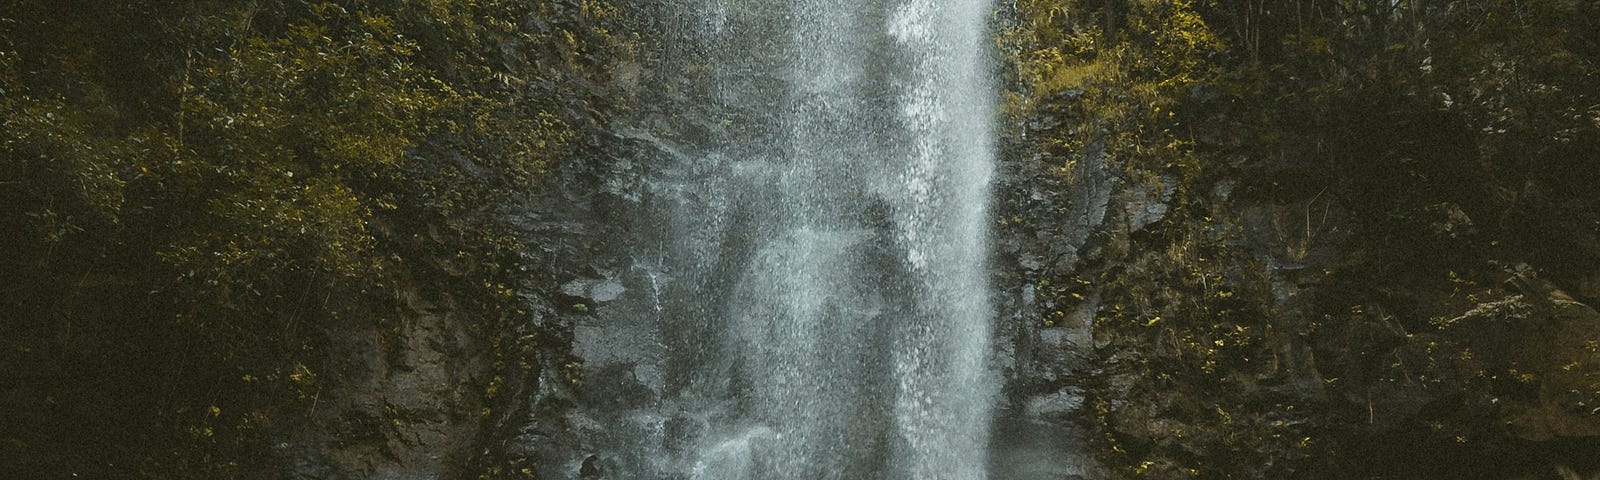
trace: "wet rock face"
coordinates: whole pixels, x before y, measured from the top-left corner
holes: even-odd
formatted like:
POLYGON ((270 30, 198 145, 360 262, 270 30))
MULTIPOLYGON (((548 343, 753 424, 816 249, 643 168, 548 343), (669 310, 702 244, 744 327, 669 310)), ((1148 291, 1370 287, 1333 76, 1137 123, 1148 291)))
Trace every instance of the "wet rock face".
POLYGON ((1511 280, 1524 292, 1499 302, 1485 304, 1454 320, 1458 323, 1521 321, 1533 324, 1514 344, 1513 362, 1538 376, 1534 396, 1506 400, 1501 416, 1510 435, 1520 439, 1539 442, 1566 439, 1600 439, 1600 397, 1594 390, 1600 382, 1600 320, 1600 313, 1590 306, 1573 300, 1571 295, 1547 281, 1527 276, 1525 269, 1511 280))
POLYGON ((991 267, 998 296, 995 332, 999 363, 1004 379, 1004 400, 998 410, 994 426, 990 473, 996 478, 1035 479, 1100 478, 1098 467, 1086 449, 1088 433, 1081 428, 1084 411, 1084 387, 1095 367, 1093 321, 1100 299, 1070 275, 1097 240, 1093 238, 1113 216, 1134 210, 1153 223, 1165 210, 1158 200, 1125 209, 1112 207, 1119 183, 1092 148, 1071 172, 1072 182, 1066 182, 1039 158, 1011 148, 1001 156, 995 237, 998 254, 991 267))
POLYGON ((595 319, 595 312, 641 286, 624 284, 617 273, 628 260, 619 250, 625 224, 615 212, 630 199, 606 189, 635 180, 631 164, 600 152, 607 139, 597 137, 581 158, 571 158, 551 167, 543 187, 523 204, 505 206, 506 221, 527 248, 520 259, 524 269, 514 290, 526 315, 502 323, 466 316, 461 301, 444 292, 421 292, 402 283, 394 293, 405 307, 392 322, 376 327, 351 328, 330 339, 328 375, 317 379, 322 388, 310 421, 284 427, 281 450, 296 478, 349 479, 447 480, 502 475, 543 478, 598 478, 626 471, 607 459, 592 456, 587 433, 624 436, 632 433, 609 431, 589 417, 571 415, 576 406, 593 405, 609 413, 650 397, 629 369, 594 371, 587 380, 573 351, 573 335, 595 319), (578 389, 586 380, 622 386, 608 391, 578 389))
POLYGON ((508 355, 502 363, 527 366, 504 375, 500 394, 488 406, 492 411, 473 440, 480 451, 470 452, 478 463, 498 466, 497 472, 553 479, 628 478, 642 466, 597 454, 606 446, 652 435, 628 421, 630 412, 656 402, 662 377, 646 363, 626 361, 637 352, 652 353, 654 342, 648 304, 637 299, 650 297, 652 284, 636 280, 626 248, 632 238, 629 225, 652 220, 635 216, 643 167, 630 159, 644 158, 639 145, 622 138, 597 133, 587 157, 571 159, 553 168, 540 194, 508 214, 525 246, 523 262, 531 267, 518 290, 530 313, 522 338, 538 338, 537 343, 508 355), (638 320, 623 326, 613 318, 628 318, 638 320), (615 315, 616 309, 646 309, 615 315))
MULTIPOLYGON (((1454 202, 1430 203, 1400 218, 1361 218, 1348 200, 1314 190, 1289 197, 1265 195, 1252 178, 1173 179, 1103 162, 1099 149, 1091 146, 1065 175, 1023 152, 1005 157, 996 269, 1003 300, 998 331, 1011 340, 1000 358, 1007 369, 1007 425, 1050 425, 1086 440, 1088 456, 1103 463, 1085 476, 1174 478, 1203 475, 1327 478, 1397 475, 1415 479, 1487 474, 1487 478, 1545 478, 1559 471, 1583 473, 1600 457, 1600 322, 1590 304, 1591 278, 1484 258, 1484 226, 1454 202), (1174 191, 1169 182, 1199 182, 1174 191)), ((1021 464, 1032 446, 1013 445, 1013 454, 996 464, 1021 464)), ((1065 458, 1082 447, 1060 445, 1065 458)))
POLYGON ((458 317, 444 313, 418 315, 398 327, 399 331, 369 330, 341 338, 335 348, 340 377, 321 379, 327 383, 314 414, 314 421, 285 442, 297 469, 297 476, 308 478, 378 478, 412 480, 458 478, 466 475, 468 451, 481 428, 477 420, 483 405, 478 379, 488 370, 488 358, 458 317))

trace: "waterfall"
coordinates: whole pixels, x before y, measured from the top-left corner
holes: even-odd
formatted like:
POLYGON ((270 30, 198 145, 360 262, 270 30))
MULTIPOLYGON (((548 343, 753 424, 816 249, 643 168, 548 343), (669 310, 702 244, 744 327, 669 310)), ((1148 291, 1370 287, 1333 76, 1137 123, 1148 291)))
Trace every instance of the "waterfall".
POLYGON ((622 470, 656 468, 663 477, 706 479, 823 479, 830 478, 985 479, 991 406, 997 388, 989 367, 992 316, 986 264, 995 112, 985 28, 990 6, 982 0, 687 0, 669 3, 677 25, 663 68, 675 69, 673 80, 654 86, 659 103, 624 135, 656 146, 662 165, 646 182, 637 258, 661 258, 647 277, 661 354, 659 375, 641 375, 641 381, 661 390, 665 406, 642 422, 674 417, 650 433, 670 445, 655 459, 622 465, 622 470))

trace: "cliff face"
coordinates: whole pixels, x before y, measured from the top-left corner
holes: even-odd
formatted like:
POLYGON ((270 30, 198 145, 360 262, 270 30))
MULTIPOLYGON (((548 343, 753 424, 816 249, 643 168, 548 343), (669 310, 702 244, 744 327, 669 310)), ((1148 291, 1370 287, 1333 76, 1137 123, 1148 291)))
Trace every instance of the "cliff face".
POLYGON ((1592 29, 1590 6, 1564 3, 1511 11, 1489 4, 1327 7, 1314 2, 1250 9, 1186 2, 1039 2, 1019 2, 1015 27, 1003 33, 1016 82, 1000 230, 1020 315, 1018 365, 1075 369, 1073 375, 1034 374, 1019 366, 1019 395, 1082 390, 1085 406, 1068 414, 1091 432, 1091 450, 1110 478, 1556 478, 1595 469, 1596 427, 1600 425, 1600 320, 1593 309, 1597 238, 1595 183, 1596 124, 1590 111, 1600 87, 1593 80, 1595 44, 1580 33, 1592 29), (1061 362, 1061 346, 1080 357, 1061 362))
POLYGON ((490 347, 465 326, 469 323, 447 307, 432 307, 433 311, 422 310, 408 316, 397 329, 340 331, 328 352, 332 358, 325 388, 314 395, 304 423, 287 430, 280 438, 283 454, 289 461, 291 475, 300 478, 349 478, 360 477, 406 479, 464 478, 471 470, 465 460, 474 457, 474 446, 483 429, 481 421, 485 403, 481 393, 490 371, 490 347))
MULTIPOLYGON (((1299 475, 1335 479, 1351 472, 1364 478, 1448 478, 1474 468, 1492 478, 1545 478, 1560 469, 1590 469, 1597 422, 1593 406, 1594 370, 1588 370, 1600 321, 1593 308, 1537 275, 1526 263, 1507 267, 1496 287, 1387 287, 1382 277, 1355 276, 1342 285, 1327 272, 1359 265, 1368 254, 1344 239, 1304 242, 1306 207, 1222 201, 1207 211, 1208 220, 1169 221, 1162 218, 1176 195, 1163 200, 1158 186, 1119 179, 1076 186, 1070 198, 1039 199, 1024 180, 1007 185, 1022 206, 1011 212, 1020 218, 1074 218, 1077 232, 1010 227, 1013 275, 1042 279, 1008 291, 1017 300, 1016 367, 1010 383, 1012 409, 1088 432, 1087 453, 1102 461, 1110 478, 1187 475, 1299 475), (1154 229, 1184 228, 1199 232, 1192 252, 1175 251, 1137 226, 1154 218, 1154 229), (1426 325, 1403 325, 1394 311, 1403 308, 1428 317, 1426 325), (1121 310, 1144 313, 1122 325, 1107 325, 1121 310), (1216 275, 1203 279, 1185 270, 1204 261, 1216 275), (1072 282, 1059 297, 1041 296, 1055 282, 1072 282)), ((1088 155, 1085 174, 1106 166, 1088 155)), ((1209 193, 1224 196, 1233 182, 1225 180, 1209 193)))
MULTIPOLYGON (((643 460, 601 455, 646 439, 680 448, 697 433, 681 421, 658 433, 631 424, 667 382, 646 363, 649 325, 608 323, 607 318, 647 318, 652 287, 630 256, 631 225, 652 220, 635 192, 671 143, 617 133, 607 121, 636 95, 657 106, 690 99, 649 85, 649 32, 601 1, 393 1, 359 2, 52 2, 0 1, 0 272, 0 471, 152 478, 565 478, 625 475, 643 460)), ((1008 88, 996 218, 997 341, 1006 385, 993 448, 995 477, 1224 478, 1576 478, 1600 468, 1600 275, 1600 50, 1596 7, 1587 2, 1210 2, 1123 0, 1023 0, 1005 8, 999 34, 1008 88)), ((664 112, 658 130, 689 138, 729 126, 664 112)))
MULTIPOLYGON (((1600 404, 1600 320, 1591 305, 1600 300, 1600 224, 1595 224, 1596 92, 1590 6, 1558 3, 1516 12, 1488 3, 1459 7, 1233 9, 1185 2, 1041 2, 1019 2, 1001 36, 1012 86, 998 195, 996 276, 1005 400, 996 424, 995 475, 1076 475, 1118 478, 1553 478, 1593 470, 1600 404)), ((529 321, 498 333, 470 333, 449 300, 406 300, 418 315, 401 328, 343 337, 350 378, 329 397, 343 428, 307 431, 301 471, 336 477, 346 472, 453 471, 436 465, 556 478, 616 476, 642 467, 646 459, 613 454, 645 441, 675 445, 695 435, 683 421, 662 432, 640 430, 631 418, 659 414, 650 404, 665 391, 642 346, 660 332, 607 319, 645 317, 650 288, 628 251, 630 223, 652 221, 634 193, 655 156, 672 155, 670 142, 592 132, 572 160, 552 166, 537 197, 500 212, 524 245, 518 297, 529 321), (470 451, 452 439, 476 438, 470 451), (477 384, 488 396, 461 394, 477 384)), ((660 128, 688 137, 721 127, 691 119, 660 128)), ((632 89, 670 106, 671 93, 632 89)))
POLYGON ((459 478, 526 476, 527 459, 502 454, 546 379, 564 382, 571 332, 551 313, 560 279, 576 266, 561 255, 593 232, 532 231, 519 222, 550 212, 590 212, 564 179, 593 166, 607 114, 621 103, 612 93, 612 68, 631 48, 613 6, 593 1, 151 2, 3 2, 0 6, 0 256, 0 360, 9 370, 0 389, 0 470, 45 478, 88 476, 127 478, 459 478))

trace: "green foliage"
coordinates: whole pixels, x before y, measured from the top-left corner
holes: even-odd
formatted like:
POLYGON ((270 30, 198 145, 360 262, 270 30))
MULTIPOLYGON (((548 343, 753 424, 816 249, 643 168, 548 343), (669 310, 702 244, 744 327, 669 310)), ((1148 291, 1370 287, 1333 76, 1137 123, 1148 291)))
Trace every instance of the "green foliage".
POLYGON ((0 291, 0 359, 30 386, 0 404, 0 465, 51 475, 79 474, 160 478, 238 478, 278 471, 286 453, 270 440, 277 430, 301 421, 337 375, 328 374, 328 342, 340 332, 382 328, 415 312, 397 290, 448 301, 504 362, 501 374, 512 373, 544 334, 515 327, 526 315, 514 293, 522 247, 499 216, 502 208, 535 192, 547 167, 572 156, 612 104, 600 99, 610 66, 627 42, 608 33, 619 13, 600 1, 519 2, 494 0, 248 1, 14 2, 0 2, 0 214, 0 268, 8 279, 0 291))
POLYGON ((1018 91, 1011 93, 1006 109, 1013 122, 1059 113, 1070 118, 1068 128, 1034 132, 1035 149, 1061 165, 1060 173, 1070 181, 1075 153, 1095 145, 1115 145, 1106 153, 1128 157, 1118 163, 1159 167, 1174 158, 1185 158, 1190 141, 1174 131, 1184 124, 1175 111, 1194 85, 1214 80, 1220 70, 1207 59, 1224 47, 1190 1, 1089 2, 1040 0, 1018 3, 1018 23, 1001 35, 1002 47, 1009 52, 1018 77, 1018 91))
POLYGON ((1001 41, 1019 85, 1007 107, 1013 128, 1055 177, 1029 180, 1062 190, 1079 188, 1079 162, 1096 155, 1125 186, 1171 185, 1170 210, 1161 221, 1138 232, 1111 231, 1075 270, 1044 271, 1036 284, 1044 305, 1079 305, 1090 291, 1098 302, 1095 330, 1107 368, 1089 389, 1101 456, 1116 478, 1441 478, 1520 474, 1548 467, 1537 462, 1592 459, 1592 437, 1550 439, 1525 427, 1548 418, 1588 418, 1580 406, 1600 405, 1600 374, 1582 343, 1562 307, 1531 307, 1510 298, 1540 299, 1558 287, 1590 306, 1600 300, 1593 265, 1600 264, 1600 198, 1590 186, 1600 183, 1599 77, 1594 2, 1249 1, 1038 0, 1021 2, 1001 41), (1530 264, 1556 287, 1497 287, 1520 262, 1530 264))

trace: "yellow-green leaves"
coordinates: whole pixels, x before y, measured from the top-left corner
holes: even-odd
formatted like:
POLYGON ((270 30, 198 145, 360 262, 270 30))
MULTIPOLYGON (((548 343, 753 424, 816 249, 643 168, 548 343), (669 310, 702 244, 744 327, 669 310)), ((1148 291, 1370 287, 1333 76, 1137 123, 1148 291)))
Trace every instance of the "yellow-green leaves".
MULTIPOLYGON (((625 39, 612 35, 621 13, 603 1, 539 2, 492 0, 124 1, 9 2, 0 11, 0 229, 5 237, 0 266, 11 283, 0 290, 1 348, 22 368, 52 376, 38 397, 16 402, 60 411, 139 412, 132 416, 66 422, 78 429, 137 433, 143 443, 96 464, 136 465, 153 478, 234 478, 282 456, 265 451, 266 411, 293 425, 329 382, 325 338, 393 325, 419 308, 450 308, 475 336, 545 334, 527 326, 518 284, 526 273, 517 254, 522 245, 500 215, 511 202, 534 193, 547 166, 578 155, 587 131, 604 123, 606 76, 625 39), (93 376, 43 367, 68 364, 94 370, 93 376)), ((29 424, 8 433, 40 455, 79 455, 61 433, 29 424)), ((507 379, 530 377, 522 343, 495 347, 507 379)), ((120 471, 89 476, 138 477, 139 471, 120 471)))

